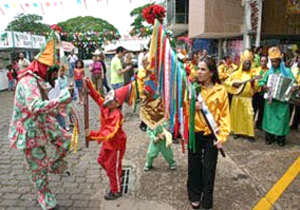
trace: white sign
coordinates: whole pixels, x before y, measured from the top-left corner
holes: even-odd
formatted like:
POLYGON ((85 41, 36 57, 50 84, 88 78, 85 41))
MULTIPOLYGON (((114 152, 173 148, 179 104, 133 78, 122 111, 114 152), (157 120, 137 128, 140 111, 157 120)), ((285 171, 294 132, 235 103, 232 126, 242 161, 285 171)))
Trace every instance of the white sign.
POLYGON ((31 35, 19 32, 13 32, 14 36, 14 47, 17 48, 32 48, 31 35))
POLYGON ((3 48, 12 48, 13 46, 13 41, 12 32, 10 31, 2 31, 4 32, 0 32, 0 49, 3 48))
POLYGON ((32 40, 32 48, 35 49, 40 49, 46 42, 46 38, 43 36, 33 35, 31 36, 32 40))

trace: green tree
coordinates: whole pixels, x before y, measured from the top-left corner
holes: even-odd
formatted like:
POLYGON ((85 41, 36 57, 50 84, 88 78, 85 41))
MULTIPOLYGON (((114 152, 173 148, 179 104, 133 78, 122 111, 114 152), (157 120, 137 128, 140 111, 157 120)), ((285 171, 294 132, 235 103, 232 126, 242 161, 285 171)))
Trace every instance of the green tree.
POLYGON ((69 41, 73 42, 75 46, 79 48, 80 57, 89 58, 91 57, 91 52, 97 48, 101 48, 103 44, 109 41, 114 41, 119 39, 120 37, 118 30, 111 24, 103 19, 97 18, 91 16, 87 16, 83 17, 80 16, 75 18, 70 19, 64 22, 59 22, 58 24, 63 30, 62 36, 62 40, 69 41))
POLYGON ((147 7, 155 3, 149 3, 147 4, 143 5, 145 6, 138 7, 134 9, 130 12, 130 16, 133 17, 134 17, 134 21, 135 22, 131 23, 132 28, 133 27, 130 33, 131 35, 146 36, 150 35, 152 32, 151 26, 148 25, 144 20, 142 16, 142 10, 147 7))
POLYGON ((50 32, 50 26, 40 22, 43 20, 42 16, 37 15, 33 14, 25 14, 21 13, 23 14, 19 14, 13 18, 15 19, 9 23, 6 29, 6 30, 11 31, 27 32, 31 32, 33 34, 45 34, 46 32, 50 32))

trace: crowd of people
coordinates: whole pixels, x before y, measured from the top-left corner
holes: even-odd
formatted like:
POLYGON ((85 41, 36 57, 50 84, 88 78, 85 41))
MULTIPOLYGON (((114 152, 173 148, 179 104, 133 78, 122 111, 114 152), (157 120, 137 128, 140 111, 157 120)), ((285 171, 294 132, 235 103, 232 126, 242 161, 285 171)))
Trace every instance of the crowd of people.
MULTIPOLYGON (((153 127, 142 121, 140 127, 143 131, 147 131, 150 141, 145 163, 144 170, 148 171, 152 169, 154 160, 161 151, 171 170, 177 169, 171 146, 174 135, 170 133, 168 119, 164 118, 163 103, 159 96, 149 91, 147 86, 151 86, 153 73, 149 68, 149 60, 146 48, 139 55, 136 69, 132 60, 133 56, 122 47, 118 47, 110 65, 110 83, 106 77, 107 69, 104 52, 97 50, 93 53, 93 60, 88 69, 91 74, 91 79, 85 75, 84 62, 76 57, 73 53, 68 57, 70 66, 64 65, 58 66, 43 57, 39 57, 30 63, 24 60, 24 54, 20 53, 17 86, 13 83, 17 76, 12 65, 7 75, 10 82, 10 90, 16 88, 14 112, 9 135, 12 147, 23 150, 31 179, 39 194, 38 201, 43 209, 57 209, 55 197, 48 188, 47 172, 56 173, 61 173, 66 167, 65 157, 69 148, 71 135, 65 119, 68 114, 64 110, 69 109, 73 97, 66 89, 74 87, 78 90, 78 104, 83 104, 83 87, 87 88, 89 94, 99 107, 100 111, 100 130, 85 130, 85 136, 92 140, 102 144, 98 158, 98 162, 106 172, 110 183, 110 190, 105 196, 105 200, 113 200, 119 198, 122 194, 121 183, 122 177, 122 161, 126 148, 126 135, 122 127, 123 123, 122 106, 124 102, 130 103, 127 95, 130 83, 137 81, 138 97, 142 106, 150 102, 155 105, 155 109, 151 113, 160 125, 153 127), (47 158, 45 146, 49 140, 58 150, 49 163, 45 164, 47 158), (69 68, 70 83, 65 74, 69 68)), ((261 47, 254 51, 248 50, 243 51, 239 64, 234 64, 229 54, 217 63, 205 50, 192 52, 190 58, 183 52, 179 52, 178 61, 184 65, 187 76, 191 84, 196 87, 196 94, 201 96, 204 101, 195 101, 195 109, 194 124, 196 150, 188 149, 188 171, 187 190, 190 203, 193 208, 211 209, 213 205, 213 194, 215 174, 219 151, 231 132, 235 139, 246 138, 251 142, 255 142, 255 127, 264 131, 266 144, 271 144, 276 141, 280 146, 286 145, 286 137, 290 131, 290 120, 292 124, 291 129, 297 129, 299 125, 300 109, 298 105, 291 105, 286 101, 281 101, 264 97, 270 91, 269 78, 273 75, 279 75, 294 80, 293 92, 300 83, 300 71, 299 52, 295 51, 295 57, 290 61, 286 59, 277 47, 271 47, 268 51, 268 55, 261 54, 261 47), (215 136, 204 118, 202 110, 205 104, 220 129, 215 136)))

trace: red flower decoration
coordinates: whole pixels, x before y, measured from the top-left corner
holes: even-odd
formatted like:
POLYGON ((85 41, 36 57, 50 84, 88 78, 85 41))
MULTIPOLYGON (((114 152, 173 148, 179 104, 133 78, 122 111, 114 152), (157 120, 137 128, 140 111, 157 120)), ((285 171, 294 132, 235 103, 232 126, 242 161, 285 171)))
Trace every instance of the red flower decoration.
POLYGON ((162 23, 165 16, 166 11, 165 8, 159 5, 152 4, 154 5, 150 5, 150 6, 143 9, 142 14, 143 17, 148 23, 153 25, 155 20, 156 19, 157 19, 162 23))
POLYGON ((51 29, 56 31, 60 33, 62 32, 62 28, 57 25, 58 24, 53 24, 55 25, 51 25, 50 29, 51 27, 51 29))

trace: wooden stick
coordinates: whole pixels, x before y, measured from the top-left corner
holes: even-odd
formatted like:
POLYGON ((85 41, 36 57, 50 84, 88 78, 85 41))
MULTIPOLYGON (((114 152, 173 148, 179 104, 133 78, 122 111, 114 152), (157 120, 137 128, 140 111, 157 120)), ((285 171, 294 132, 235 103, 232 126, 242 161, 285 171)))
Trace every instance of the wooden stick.
MULTIPOLYGON (((85 130, 89 130, 89 106, 88 89, 85 81, 84 84, 84 91, 83 95, 84 99, 84 126, 85 130)), ((85 137, 86 148, 90 147, 89 146, 90 137, 88 136, 85 137)))

